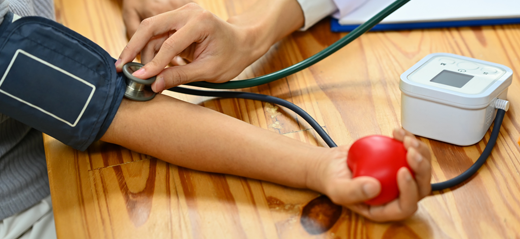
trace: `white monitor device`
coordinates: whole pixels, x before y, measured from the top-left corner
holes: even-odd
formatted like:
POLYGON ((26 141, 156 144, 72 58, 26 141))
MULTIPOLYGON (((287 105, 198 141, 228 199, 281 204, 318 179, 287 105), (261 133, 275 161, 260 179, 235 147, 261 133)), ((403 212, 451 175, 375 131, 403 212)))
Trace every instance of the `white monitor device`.
POLYGON ((498 64, 447 53, 435 53, 427 56, 401 75, 400 87, 402 94, 401 117, 403 128, 417 135, 457 145, 471 145, 480 141, 486 133, 494 119, 495 111, 494 103, 496 99, 507 99, 507 88, 512 82, 512 70, 505 66, 498 64))

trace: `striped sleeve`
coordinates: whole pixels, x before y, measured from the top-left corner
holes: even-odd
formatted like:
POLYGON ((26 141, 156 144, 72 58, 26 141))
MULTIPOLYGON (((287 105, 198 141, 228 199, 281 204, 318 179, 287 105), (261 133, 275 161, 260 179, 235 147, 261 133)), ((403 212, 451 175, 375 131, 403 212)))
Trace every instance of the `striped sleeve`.
POLYGON ((8 9, 8 1, 6 0, 0 0, 0 23, 2 23, 4 17, 7 13, 8 9))

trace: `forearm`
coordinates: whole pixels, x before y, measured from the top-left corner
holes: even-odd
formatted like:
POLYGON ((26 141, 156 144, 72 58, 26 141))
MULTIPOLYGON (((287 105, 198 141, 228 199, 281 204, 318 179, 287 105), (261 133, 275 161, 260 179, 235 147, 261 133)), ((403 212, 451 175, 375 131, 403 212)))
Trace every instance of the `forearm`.
POLYGON ((291 33, 301 28, 304 24, 304 16, 301 8, 297 0, 258 0, 256 3, 243 13, 239 15, 231 17, 227 20, 230 23, 243 29, 245 40, 251 46, 255 46, 255 49, 260 51, 260 56, 264 54, 272 45, 291 33))
POLYGON ((135 151, 150 155, 179 166, 203 171, 230 174, 263 180, 299 188, 306 187, 307 169, 315 164, 321 158, 331 153, 328 149, 312 146, 269 131, 251 125, 239 120, 206 108, 180 101, 164 95, 157 95, 155 99, 146 103, 124 100, 112 124, 101 140, 121 145, 135 151))

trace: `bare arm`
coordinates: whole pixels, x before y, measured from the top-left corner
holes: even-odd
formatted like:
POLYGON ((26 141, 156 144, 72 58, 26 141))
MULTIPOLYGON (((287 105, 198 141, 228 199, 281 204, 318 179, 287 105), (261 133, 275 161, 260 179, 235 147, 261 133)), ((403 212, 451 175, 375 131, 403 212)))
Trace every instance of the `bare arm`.
POLYGON ((346 162, 348 147, 344 146, 331 149, 312 146, 251 125, 239 120, 203 107, 180 101, 164 95, 157 95, 155 99, 148 102, 123 101, 112 123, 101 140, 121 145, 130 149, 153 156, 173 164, 197 170, 236 175, 268 181, 292 187, 307 188, 320 192, 329 196, 333 202, 347 207, 373 220, 379 221, 398 220, 411 216, 417 209, 417 202, 431 192, 430 181, 431 173, 429 152, 427 147, 410 135, 405 136, 404 130, 398 128, 394 132, 394 138, 403 141, 408 151, 408 163, 415 173, 415 181, 411 176, 409 171, 404 167, 398 172, 399 198, 385 205, 379 206, 368 206, 362 202, 379 195, 380 185, 376 179, 368 177, 353 178, 346 162))
POLYGON ((314 163, 325 154, 330 153, 327 149, 312 146, 251 125, 239 120, 209 109, 181 101, 162 95, 157 95, 153 101, 145 103, 124 100, 111 126, 101 140, 121 145, 138 152, 144 153, 161 159, 173 164, 185 167, 204 171, 231 174, 265 180, 290 186, 302 188, 306 187, 305 181, 308 165, 314 163))
MULTIPOLYGON (((327 195, 333 202, 347 207, 373 220, 380 221, 399 220, 411 216, 417 209, 417 202, 430 193, 430 155, 426 146, 400 129, 394 130, 394 138, 403 141, 408 150, 407 159, 416 176, 414 180, 406 167, 398 171, 399 198, 387 204, 379 206, 368 206, 362 202, 379 195, 381 185, 376 179, 368 177, 353 178, 346 164, 348 145, 330 149, 312 146, 254 126, 211 110, 159 94, 153 101, 143 103, 124 100, 112 124, 102 139, 161 159, 174 164, 198 170, 236 175, 268 181, 288 186, 311 189, 327 195)), ((226 22, 195 4, 189 4, 177 10, 159 15, 143 22, 121 55, 116 65, 120 71, 123 64, 132 60, 139 52, 145 66, 133 74, 141 78, 147 78, 159 74, 152 87, 155 93, 180 84, 203 80, 214 82, 224 82, 230 80, 267 51, 271 45, 293 31, 303 26, 303 14, 297 0, 268 0, 259 2, 254 7, 240 15, 231 18, 226 22), (163 68, 177 55, 191 62, 186 65, 163 68)))

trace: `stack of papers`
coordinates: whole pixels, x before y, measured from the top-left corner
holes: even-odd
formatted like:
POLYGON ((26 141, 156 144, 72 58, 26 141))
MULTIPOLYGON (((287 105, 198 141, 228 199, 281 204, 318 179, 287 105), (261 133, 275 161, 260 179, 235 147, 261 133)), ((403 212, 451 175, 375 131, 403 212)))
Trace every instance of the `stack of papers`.
MULTIPOLYGON (((379 25, 375 26, 372 30, 396 30, 426 28, 474 26, 520 23, 520 0, 416 0, 412 0, 383 20, 379 25)), ((346 31, 350 31, 373 16, 393 2, 393 0, 368 0, 365 4, 341 19, 332 19, 332 31, 339 32, 346 31)))

